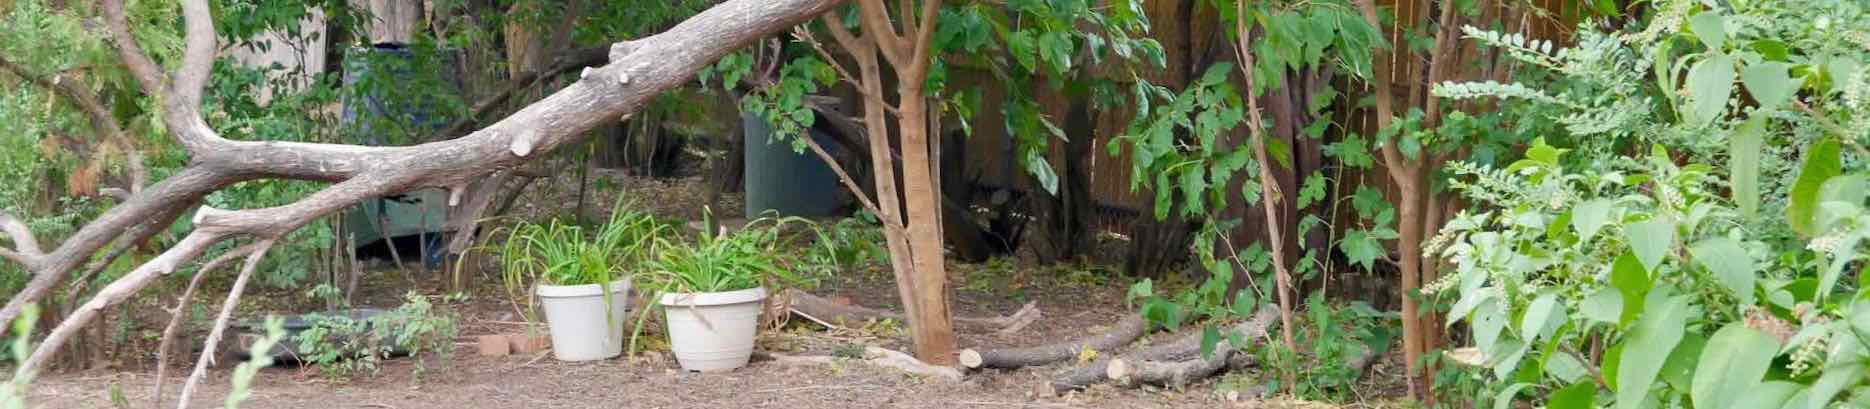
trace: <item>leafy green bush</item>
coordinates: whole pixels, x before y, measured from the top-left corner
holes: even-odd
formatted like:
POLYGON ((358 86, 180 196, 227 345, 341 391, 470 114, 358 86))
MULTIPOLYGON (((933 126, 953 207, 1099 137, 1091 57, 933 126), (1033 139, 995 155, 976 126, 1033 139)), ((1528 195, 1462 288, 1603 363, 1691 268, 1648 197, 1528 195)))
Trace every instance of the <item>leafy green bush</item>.
POLYGON ((1444 98, 1496 97, 1560 123, 1559 147, 1539 139, 1526 151, 1526 158, 1504 167, 1451 162, 1452 183, 1478 210, 1457 214, 1427 248, 1452 262, 1447 275, 1423 291, 1458 296, 1449 316, 1468 325, 1473 345, 1449 357, 1474 366, 1487 388, 1473 399, 1506 405, 1519 396, 1531 396, 1554 408, 1688 406, 1704 409, 1771 407, 1819 408, 1870 403, 1865 364, 1870 362, 1870 273, 1847 281, 1845 272, 1863 268, 1862 240, 1870 235, 1870 219, 1865 215, 1870 153, 1863 148, 1870 119, 1864 61, 1870 60, 1870 12, 1859 2, 1666 3, 1646 30, 1608 35, 1582 28, 1577 48, 1554 50, 1550 44, 1469 28, 1469 37, 1502 49, 1539 71, 1534 84, 1441 84, 1434 92, 1444 98))
POLYGON ((828 226, 818 226, 814 232, 816 240, 813 245, 805 249, 798 266, 801 278, 811 280, 815 278, 837 274, 847 274, 888 262, 887 250, 882 244, 884 240, 881 229, 874 217, 866 213, 862 216, 842 219, 828 226))
POLYGON ((1396 335, 1390 331, 1396 327, 1397 313, 1378 311, 1363 302, 1355 302, 1342 306, 1328 305, 1322 293, 1313 293, 1305 302, 1305 325, 1298 328, 1301 347, 1308 353, 1302 358, 1279 342, 1265 342, 1257 351, 1260 361, 1278 376, 1265 376, 1269 390, 1289 389, 1279 383, 1289 378, 1295 382, 1290 389, 1297 398, 1338 402, 1350 401, 1353 388, 1372 359, 1376 359, 1396 335))
POLYGON ((342 378, 357 374, 374 375, 379 371, 382 360, 395 353, 406 353, 416 360, 414 375, 419 379, 427 370, 427 355, 433 354, 441 362, 448 363, 454 348, 453 342, 458 331, 457 318, 450 312, 437 309, 425 296, 412 292, 405 296, 405 303, 396 309, 363 319, 340 316, 318 317, 310 328, 294 336, 302 359, 317 366, 324 375, 342 378))

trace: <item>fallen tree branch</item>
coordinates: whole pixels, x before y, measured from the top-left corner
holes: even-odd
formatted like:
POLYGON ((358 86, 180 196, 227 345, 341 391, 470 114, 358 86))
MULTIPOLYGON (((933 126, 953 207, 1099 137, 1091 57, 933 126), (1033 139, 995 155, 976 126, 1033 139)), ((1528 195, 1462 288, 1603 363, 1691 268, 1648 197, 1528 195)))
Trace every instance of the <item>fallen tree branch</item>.
POLYGON ((1053 344, 1019 348, 987 349, 966 349, 960 352, 959 360, 965 368, 1014 368, 1043 365, 1074 359, 1082 355, 1085 349, 1099 352, 1110 351, 1132 342, 1143 335, 1148 327, 1148 321, 1138 314, 1132 314, 1126 316, 1107 331, 1089 337, 1053 344))
MULTIPOLYGON (((793 313, 824 325, 848 327, 860 324, 871 320, 884 319, 905 320, 904 315, 893 311, 878 310, 854 305, 846 305, 794 289, 789 289, 780 296, 782 304, 793 313)), ((1025 327, 1042 316, 1035 302, 1029 302, 1012 315, 986 318, 978 317, 956 317, 952 319, 958 323, 993 328, 997 331, 1016 331, 1025 327)))
POLYGON ((349 145, 221 139, 200 116, 200 92, 212 64, 215 36, 207 1, 184 1, 185 49, 181 65, 168 87, 164 87, 154 65, 134 47, 120 1, 110 0, 103 5, 121 55, 148 92, 163 96, 162 123, 190 154, 190 164, 164 180, 136 194, 83 227, 35 268, 33 280, 0 311, 0 320, 11 320, 25 304, 37 301, 67 273, 129 227, 146 222, 166 208, 186 207, 209 193, 241 181, 268 178, 336 182, 296 202, 264 209, 225 210, 202 207, 195 212, 194 229, 178 244, 116 280, 51 330, 44 343, 18 368, 22 376, 36 375, 63 344, 98 315, 100 310, 128 298, 222 239, 241 235, 267 241, 290 232, 321 216, 331 214, 365 199, 430 187, 460 186, 502 169, 511 169, 559 147, 584 141, 587 130, 643 108, 656 94, 686 84, 698 70, 746 44, 815 17, 842 3, 836 0, 732 0, 715 6, 658 35, 611 45, 608 65, 587 70, 583 79, 483 129, 460 138, 406 147, 369 147, 349 145))
MULTIPOLYGON (((1126 358, 1113 359, 1106 369, 1106 376, 1122 386, 1133 387, 1143 384, 1148 384, 1179 388, 1211 375, 1228 366, 1232 357, 1246 345, 1233 345, 1231 338, 1249 342, 1267 337, 1268 330, 1274 323, 1269 315, 1265 320, 1255 319, 1237 324, 1227 329, 1222 338, 1207 355, 1201 355, 1199 345, 1192 351, 1172 351, 1176 354, 1193 353, 1197 356, 1190 359, 1169 359, 1165 360, 1126 358)), ((1236 365, 1244 365, 1249 361, 1242 361, 1236 365)))
POLYGON ((17 218, 6 212, 0 210, 0 232, 6 233, 13 242, 15 249, 10 251, 0 247, 0 251, 6 251, 0 254, 21 264, 31 267, 43 254, 36 239, 27 226, 17 218))
MULTIPOLYGON (((875 346, 867 346, 863 358, 854 361, 900 370, 908 373, 957 382, 962 379, 962 374, 956 368, 927 364, 905 353, 875 346)), ((797 356, 772 353, 761 353, 767 358, 776 363, 787 364, 830 364, 836 362, 841 358, 826 355, 797 356)))
MULTIPOLYGON (((1114 360, 1121 359, 1132 361, 1151 360, 1159 361, 1184 359, 1191 356, 1198 355, 1203 335, 1198 332, 1184 336, 1173 342, 1154 346, 1124 354, 1119 358, 1095 360, 1083 366, 1067 372, 1039 385, 1038 392, 1053 396, 1076 390, 1082 390, 1090 385, 1108 379, 1108 367, 1114 360)), ((1278 312, 1275 307, 1262 308, 1247 321, 1265 324, 1277 318, 1278 312)))
POLYGON ((233 259, 251 253, 257 246, 251 244, 228 252, 204 264, 191 279, 184 292, 178 299, 175 307, 168 311, 171 315, 171 319, 163 330, 157 353, 157 370, 154 381, 154 389, 152 400, 156 407, 161 407, 169 354, 184 314, 184 307, 190 302, 193 294, 205 277, 222 264, 233 259))
POLYGON ((264 257, 275 241, 270 239, 257 243, 247 256, 245 263, 236 279, 208 336, 204 343, 203 350, 192 373, 185 383, 178 397, 178 409, 187 409, 190 398, 199 382, 206 373, 207 368, 214 360, 215 352, 247 283, 258 264, 264 257))

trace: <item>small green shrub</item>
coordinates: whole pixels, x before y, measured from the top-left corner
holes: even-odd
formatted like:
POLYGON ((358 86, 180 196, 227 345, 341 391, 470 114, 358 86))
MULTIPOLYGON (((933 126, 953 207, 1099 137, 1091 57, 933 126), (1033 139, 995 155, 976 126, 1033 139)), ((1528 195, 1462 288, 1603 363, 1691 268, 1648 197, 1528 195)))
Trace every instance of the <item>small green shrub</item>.
POLYGON ((785 268, 789 257, 785 255, 789 250, 781 248, 780 228, 795 219, 759 219, 751 222, 742 230, 731 233, 705 233, 698 236, 693 244, 660 238, 656 238, 655 257, 648 263, 654 272, 643 284, 645 288, 668 292, 715 292, 741 290, 762 286, 770 277, 790 282, 796 277, 785 268))
POLYGON ((458 330, 457 318, 450 312, 435 308, 427 297, 411 292, 405 296, 405 303, 396 309, 364 319, 356 319, 341 316, 321 317, 308 329, 295 336, 301 358, 310 363, 316 364, 325 375, 338 378, 346 378, 357 374, 374 375, 379 371, 381 361, 394 352, 404 351, 416 360, 415 376, 419 379, 427 370, 427 354, 433 354, 441 362, 448 362, 453 350, 453 342, 458 330))
MULTIPOLYGON (((655 301, 667 293, 717 292, 741 290, 764 286, 796 284, 801 280, 787 268, 796 260, 788 253, 791 249, 782 249, 781 229, 788 224, 803 221, 796 218, 762 218, 751 221, 738 232, 702 232, 692 244, 660 237, 655 240, 655 258, 649 262, 650 270, 638 274, 636 284, 640 292, 655 301)), ((627 348, 633 355, 637 350, 637 341, 651 312, 656 310, 657 302, 639 313, 627 348)))
POLYGON ((1389 344, 1394 335, 1391 330, 1396 324, 1397 314, 1378 311, 1363 302, 1355 302, 1342 306, 1327 305, 1322 293, 1315 293, 1307 299, 1305 307, 1305 325, 1298 327, 1296 338, 1307 353, 1303 358, 1288 350, 1282 342, 1267 342, 1259 351, 1263 363, 1280 376, 1268 376, 1268 390, 1281 390, 1287 385, 1279 385, 1281 380, 1292 379, 1295 383, 1288 388, 1300 399, 1342 402, 1350 400, 1353 387, 1362 374, 1357 361, 1364 358, 1372 359, 1389 344))
POLYGON ((523 223, 512 228, 502 249, 500 259, 510 292, 529 279, 548 284, 559 285, 603 284, 615 281, 628 266, 635 265, 646 258, 652 239, 667 227, 646 213, 631 209, 620 202, 614 209, 607 223, 595 232, 588 234, 583 227, 554 220, 545 224, 523 223))
POLYGON ((887 249, 881 244, 885 241, 881 231, 873 217, 866 214, 861 217, 844 218, 828 226, 820 226, 814 229, 816 240, 813 246, 806 248, 799 264, 799 275, 810 285, 816 285, 819 278, 841 274, 849 274, 888 262, 887 249))

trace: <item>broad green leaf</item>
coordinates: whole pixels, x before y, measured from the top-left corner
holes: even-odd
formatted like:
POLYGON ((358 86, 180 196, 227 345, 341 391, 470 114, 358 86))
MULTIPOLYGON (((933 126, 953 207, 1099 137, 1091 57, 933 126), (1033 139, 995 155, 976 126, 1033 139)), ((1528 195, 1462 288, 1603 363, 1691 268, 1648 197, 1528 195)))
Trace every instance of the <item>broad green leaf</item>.
POLYGON ((1354 265, 1361 265, 1365 271, 1372 271, 1376 260, 1387 256, 1387 249, 1380 239, 1367 230, 1355 229, 1348 229, 1340 240, 1339 247, 1349 261, 1354 265))
POLYGON ((1328 183, 1322 172, 1315 172, 1308 176, 1299 192, 1296 202, 1297 207, 1301 208, 1305 208, 1325 197, 1328 183))
POLYGON ((1657 267, 1673 246, 1675 238, 1675 232, 1674 225, 1658 216, 1644 221, 1625 226, 1625 237, 1638 260, 1642 263, 1646 271, 1657 271, 1657 267))
POLYGON ((1210 324, 1204 326, 1202 334, 1202 341, 1200 347, 1200 356, 1204 359, 1208 359, 1213 356, 1214 351, 1216 347, 1222 339, 1222 337, 1216 325, 1210 324))
POLYGON ((1775 339, 1757 330, 1746 327, 1744 323, 1736 322, 1727 325, 1715 333, 1703 350, 1694 375, 1691 394, 1696 409, 1726 409, 1755 387, 1768 370, 1779 347, 1775 339))
POLYGON ((1840 144, 1835 138, 1826 138, 1818 142, 1809 145, 1800 172, 1791 188, 1787 214, 1788 221, 1793 230, 1806 237, 1813 237, 1820 232, 1813 231, 1813 224, 1819 201, 1819 194, 1825 181, 1840 174, 1841 170, 1840 144))
POLYGON ((1695 367, 1708 341, 1703 335, 1693 332, 1685 332, 1682 338, 1674 349, 1667 357, 1659 376, 1671 388, 1678 391, 1691 389, 1695 367))
POLYGON ((1651 284, 1647 271, 1631 252, 1625 252, 1614 261, 1612 269, 1611 284, 1618 289, 1622 297, 1622 309, 1617 321, 1620 326, 1633 322, 1645 308, 1646 296, 1649 291, 1651 284))
POLYGON ((1696 63, 1689 71, 1688 84, 1690 91, 1692 122, 1698 124, 1707 124, 1719 118, 1727 105, 1728 99, 1732 92, 1734 77, 1734 64, 1731 57, 1721 54, 1714 54, 1696 63))
POLYGON ((1616 409, 1637 409, 1649 393, 1670 353, 1682 339, 1689 311, 1688 296, 1668 296, 1665 291, 1659 291, 1653 296, 1655 305, 1642 313, 1631 332, 1622 343, 1624 350, 1618 366, 1616 409))
POLYGON ((1752 305, 1754 298, 1754 286, 1757 270, 1756 265, 1747 252, 1737 241, 1724 237, 1716 237, 1699 242, 1689 248, 1696 261, 1713 273, 1716 279, 1720 282, 1740 301, 1739 305, 1744 306, 1752 305))
POLYGON ((1480 303, 1479 307, 1473 311, 1473 330, 1476 346, 1494 356, 1495 343, 1502 338, 1502 332, 1509 320, 1501 306, 1498 298, 1488 298, 1480 303))
POLYGON ((1571 225, 1577 230, 1581 240, 1590 240, 1609 220, 1614 201, 1602 198, 1598 198, 1580 203, 1573 208, 1572 213, 1571 225))
POLYGON ((1618 290, 1610 288, 1603 288, 1587 297, 1580 303, 1580 308, 1585 318, 1594 321, 1615 325, 1619 325, 1623 307, 1623 300, 1618 290))
POLYGON ((1588 372, 1584 364, 1571 354, 1565 353, 1549 354, 1545 364, 1545 369, 1546 373, 1566 382, 1575 382, 1587 376, 1588 372))
POLYGON ((1013 55, 1020 65, 1029 71, 1036 71, 1039 51, 1036 38, 1031 30, 1020 30, 1007 35, 1007 51, 1013 55))
POLYGON ((1737 399, 1728 407, 1734 409, 1780 409, 1786 406, 1790 398, 1802 391, 1804 385, 1786 381, 1769 381, 1758 384, 1738 395, 1737 399))
POLYGON ((1776 108, 1797 92, 1797 85, 1791 79, 1788 72, 1789 64, 1775 61, 1766 61, 1749 65, 1742 72, 1742 83, 1759 104, 1761 108, 1768 109, 1776 108))
MULTIPOLYGON (((1818 380, 1813 383, 1807 392, 1805 404, 1802 409, 1823 409, 1829 406, 1830 401, 1845 388, 1862 381, 1865 374, 1865 368, 1863 362, 1853 361, 1842 364, 1827 366, 1823 370, 1818 380)), ((1798 402, 1788 402, 1794 404, 1798 402)))
POLYGON ((1757 214, 1760 200, 1759 183, 1760 159, 1765 133, 1764 125, 1765 117, 1756 115, 1735 129, 1729 140, 1729 165, 1731 192, 1734 201, 1738 206, 1745 217, 1752 218, 1757 214))
POLYGON ((1855 332, 1862 333, 1870 333, 1870 302, 1859 301, 1854 302, 1847 317, 1848 323, 1855 332))
POLYGON ((1504 389, 1500 394, 1496 396, 1493 409, 1513 409, 1513 399, 1518 395, 1520 391, 1528 387, 1536 386, 1535 384, 1527 383, 1516 383, 1504 389))
POLYGON ((1547 409, 1589 409, 1593 408, 1596 391, 1596 384, 1589 382, 1576 383, 1552 393, 1547 404, 1547 409))
POLYGON ((1488 365, 1494 372, 1497 379, 1512 379, 1513 374, 1522 362, 1525 355, 1532 347, 1528 344, 1517 339, 1508 337, 1500 339, 1487 353, 1489 360, 1488 365))
POLYGON ((1782 41, 1771 39, 1763 39, 1754 41, 1749 44, 1749 48, 1758 53, 1767 60, 1774 61, 1785 61, 1789 56, 1789 51, 1786 45, 1782 41))
POLYGON ((1862 206, 1866 198, 1870 198, 1870 174, 1854 173, 1830 178, 1821 187, 1818 201, 1820 205, 1818 211, 1814 214, 1813 227, 1821 231, 1831 229, 1839 219, 1852 216, 1862 211, 1862 206))
POLYGON ((1040 182, 1042 188, 1049 194, 1056 195, 1057 191, 1058 176, 1057 175, 1043 156, 1035 153, 1027 156, 1026 166, 1028 173, 1040 182))
POLYGON ((1457 319, 1453 320, 1447 320, 1446 325, 1451 326, 1461 319, 1471 320, 1469 314, 1484 301, 1489 301, 1500 294, 1499 290, 1494 287, 1487 287, 1485 288, 1480 288, 1470 291, 1463 291, 1462 295, 1450 309, 1448 315, 1457 319))
POLYGON ((1533 342, 1548 334, 1548 329, 1553 327, 1554 311, 1558 317, 1564 317, 1566 313, 1563 306, 1559 304, 1557 295, 1549 292, 1541 295, 1531 303, 1523 316, 1521 324, 1521 332, 1529 342, 1533 342))
POLYGON ((1727 35, 1724 23, 1724 16, 1717 12, 1707 11, 1693 16, 1690 21, 1692 29, 1705 46, 1718 53, 1722 51, 1727 35))

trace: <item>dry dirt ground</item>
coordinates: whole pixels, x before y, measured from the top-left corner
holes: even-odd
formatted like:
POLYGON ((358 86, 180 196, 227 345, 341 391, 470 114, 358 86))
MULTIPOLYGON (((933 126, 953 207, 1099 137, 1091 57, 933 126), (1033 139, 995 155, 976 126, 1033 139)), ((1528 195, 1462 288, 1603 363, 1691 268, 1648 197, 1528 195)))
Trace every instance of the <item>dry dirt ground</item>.
MULTIPOLYGON (((588 363, 564 363, 535 354, 492 357, 475 355, 474 336, 517 331, 514 313, 495 274, 482 271, 473 282, 468 299, 444 304, 461 318, 455 353, 445 363, 431 359, 418 379, 412 359, 388 360, 377 374, 332 380, 313 367, 279 366, 262 370, 244 408, 393 409, 440 408, 720 408, 741 407, 822 408, 981 408, 1328 407, 1332 405, 1277 399, 1225 399, 1214 378, 1181 390, 1117 389, 1105 384, 1061 397, 1034 395, 1035 387, 1076 363, 1018 370, 973 372, 960 383, 917 377, 860 363, 806 366, 760 361, 729 373, 693 374, 677 370, 665 347, 639 356, 588 363)), ((962 347, 1024 346, 1055 342, 1099 332, 1129 311, 1122 300, 1129 281, 1091 267, 1034 267, 1016 261, 951 267, 956 315, 986 317, 1010 313, 1027 301, 1036 301, 1045 318, 1013 335, 961 328, 962 347)), ((30 408, 104 408, 152 406, 153 366, 151 338, 144 334, 143 341, 130 341, 104 369, 52 372, 32 383, 30 408)), ((761 349, 798 355, 824 354, 854 345, 872 345, 906 351, 906 335, 901 323, 882 323, 859 328, 827 328, 796 321, 785 328, 762 333, 761 349)), ((616 189, 642 197, 660 217, 699 218, 696 184, 615 177, 616 189)), ((884 268, 831 278, 813 293, 873 308, 897 309, 898 301, 884 268)), ((367 279, 358 304, 393 309, 405 291, 442 295, 440 277, 399 276, 394 267, 380 266, 367 279)), ((1393 358, 1372 368, 1354 406, 1394 406, 1401 371, 1393 358)), ((302 289, 259 289, 242 299, 243 316, 311 309, 302 289)), ((232 364, 213 369, 191 407, 220 407, 228 389, 232 364)), ((168 319, 147 296, 131 312, 139 332, 146 334, 168 319)), ((562 200, 528 200, 514 211, 525 218, 565 211, 562 200)), ((194 356, 174 357, 165 396, 173 400, 194 356)), ((228 286, 224 277, 209 280, 196 303, 218 307, 228 286)), ((602 213, 615 193, 592 196, 588 213, 602 213)), ((737 205, 730 196, 716 217, 735 217, 737 205)), ((1156 333, 1149 342, 1160 342, 1175 334, 1156 333)), ((206 333, 205 325, 191 323, 190 332, 206 333)), ((1253 374, 1235 379, 1254 384, 1253 374)))
MULTIPOLYGON (((1097 408, 1218 407, 1327 407, 1317 403, 1258 399, 1226 400, 1213 379, 1182 390, 1119 389, 1104 385, 1062 397, 1036 396, 1032 391, 1052 375, 1065 370, 1069 364, 1017 370, 976 372, 959 383, 907 375, 899 371, 854 362, 832 365, 804 365, 759 361, 730 373, 700 374, 680 372, 665 351, 591 363, 566 363, 531 355, 488 357, 475 355, 472 336, 502 331, 504 313, 494 300, 485 299, 454 306, 465 315, 456 353, 447 363, 429 362, 427 373, 417 380, 411 359, 390 360, 377 375, 331 380, 310 367, 274 367, 262 371, 246 408, 696 408, 723 407, 838 408, 1092 407, 1097 408)), ((1113 286, 1078 288, 1060 286, 1064 290, 1033 295, 1046 317, 1019 334, 1000 336, 972 331, 961 334, 963 346, 1008 346, 1041 343, 1098 331, 1122 313, 1121 291, 1113 286)), ((30 403, 42 408, 113 408, 112 395, 118 393, 134 407, 148 407, 153 381, 152 368, 54 373, 34 382, 30 403)), ((906 346, 898 330, 827 329, 797 322, 785 329, 766 332, 761 348, 796 354, 827 354, 838 345, 869 344, 901 349, 906 346)), ((849 298, 861 304, 888 307, 893 293, 885 283, 866 280, 819 292, 849 298)), ((985 293, 957 290, 957 314, 982 316, 994 310, 1011 311, 1020 301, 985 293)), ((212 371, 192 407, 219 407, 230 383, 226 366, 212 371)), ((1379 392, 1394 384, 1395 363, 1384 363, 1375 368, 1367 380, 1379 392)), ((167 395, 173 400, 186 367, 171 368, 167 395)), ((1385 398, 1372 396, 1369 404, 1384 406, 1385 398)), ((1175 335, 1158 333, 1155 341, 1175 335)))

